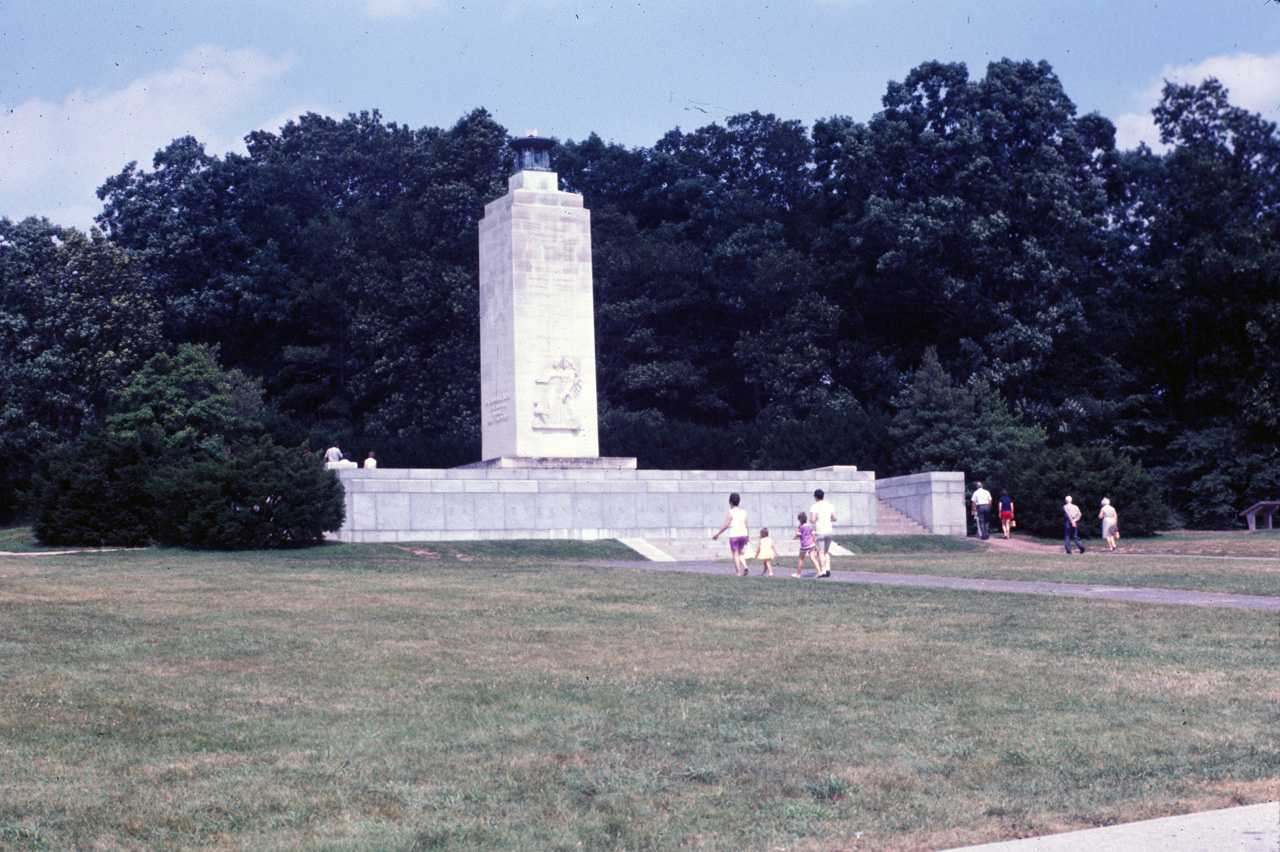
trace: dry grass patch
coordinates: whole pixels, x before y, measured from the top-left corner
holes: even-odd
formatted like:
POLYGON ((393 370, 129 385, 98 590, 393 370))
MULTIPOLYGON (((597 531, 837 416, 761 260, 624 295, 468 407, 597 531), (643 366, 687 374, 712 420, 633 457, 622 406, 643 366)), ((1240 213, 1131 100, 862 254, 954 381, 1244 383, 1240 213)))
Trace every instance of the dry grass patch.
POLYGON ((1167 532, 1147 539, 1122 539, 1121 543, 1125 552, 1156 554, 1178 554, 1208 556, 1227 556, 1280 559, 1280 529, 1267 530, 1223 532, 1219 531, 1182 531, 1167 532))
POLYGON ((1060 544, 1041 553, 1013 553, 967 549, 941 553, 910 549, 893 553, 874 553, 831 558, 834 571, 865 571, 1024 581, 1079 583, 1086 585, 1166 588, 1240 595, 1280 596, 1280 535, 1262 532, 1216 532, 1208 533, 1174 533, 1154 539, 1126 540, 1119 553, 1108 553, 1095 542, 1088 554, 1067 556, 1060 544))
POLYGON ((160 551, 56 558, 11 574, 0 565, 0 765, 4 766, 0 848, 439 850, 490 849, 915 850, 1275 798, 1278 761, 1274 615, 914 589, 834 586, 574 567, 502 553, 451 562, 390 548, 341 548, 277 555, 199 555, 160 551))

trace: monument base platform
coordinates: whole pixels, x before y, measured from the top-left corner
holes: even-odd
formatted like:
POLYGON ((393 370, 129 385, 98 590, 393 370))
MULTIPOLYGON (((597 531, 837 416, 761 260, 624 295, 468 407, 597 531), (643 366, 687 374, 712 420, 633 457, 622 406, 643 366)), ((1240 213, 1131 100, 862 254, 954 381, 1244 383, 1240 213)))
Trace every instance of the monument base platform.
POLYGON ((637 466, 636 458, 632 457, 500 457, 459 466, 455 469, 524 470, 635 470, 637 466))
POLYGON ((812 506, 814 489, 822 488, 837 514, 835 534, 876 534, 878 495, 935 534, 965 535, 966 524, 963 473, 931 473, 876 481, 874 472, 838 467, 806 471, 711 471, 552 467, 502 467, 476 465, 469 468, 433 469, 337 469, 345 491, 346 521, 335 538, 349 542, 521 539, 709 539, 726 518, 729 492, 739 492, 754 537, 760 527, 770 527, 777 541, 791 541, 798 514, 812 506))

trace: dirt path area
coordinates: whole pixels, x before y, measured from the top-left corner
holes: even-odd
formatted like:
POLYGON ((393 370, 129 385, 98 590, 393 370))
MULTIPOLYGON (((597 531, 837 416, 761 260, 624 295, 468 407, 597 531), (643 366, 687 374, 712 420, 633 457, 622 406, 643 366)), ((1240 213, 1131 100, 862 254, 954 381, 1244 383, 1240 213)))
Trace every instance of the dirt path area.
MULTIPOLYGON (((998 536, 993 536, 984 543, 990 552, 1008 552, 1032 554, 1047 554, 1055 552, 1064 552, 1061 545, 1051 545, 1020 538, 1016 534, 1008 540, 998 536)), ((1087 548, 1086 555, 1095 552, 1096 548, 1087 548)))

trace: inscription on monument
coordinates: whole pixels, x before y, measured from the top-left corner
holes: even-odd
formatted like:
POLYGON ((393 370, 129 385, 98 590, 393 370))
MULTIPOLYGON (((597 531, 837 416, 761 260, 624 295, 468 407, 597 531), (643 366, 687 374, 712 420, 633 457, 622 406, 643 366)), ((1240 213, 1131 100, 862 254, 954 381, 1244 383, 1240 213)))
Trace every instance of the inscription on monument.
POLYGON ((484 421, 486 424, 493 425, 505 422, 509 420, 509 397, 504 397, 486 402, 484 406, 484 421))

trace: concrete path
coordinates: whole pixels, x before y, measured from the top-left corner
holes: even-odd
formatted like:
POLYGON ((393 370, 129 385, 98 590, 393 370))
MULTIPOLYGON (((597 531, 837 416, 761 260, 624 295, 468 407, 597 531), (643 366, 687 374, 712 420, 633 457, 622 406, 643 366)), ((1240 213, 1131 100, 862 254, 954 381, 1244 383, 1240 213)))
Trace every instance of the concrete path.
POLYGON ((1277 852, 1280 848, 1280 803, 1268 803, 1164 818, 1026 839, 1005 841, 963 848, 963 852, 1277 852))
MULTIPOLYGON (((618 540, 651 561, 660 562, 716 561, 732 561, 726 536, 714 541, 708 536, 704 539, 649 539, 627 538, 618 540)), ((775 567, 789 560, 794 563, 797 554, 794 543, 787 541, 792 547, 780 546, 788 551, 790 555, 774 559, 775 567)), ((833 541, 830 553, 835 556, 853 556, 852 552, 833 541)), ((747 558, 754 561, 758 540, 753 539, 748 543, 747 558)), ((780 538, 774 538, 776 544, 780 538)))
POLYGON ((1280 612, 1280 597, 1271 597, 1166 589, 1026 581, 1011 581, 863 572, 833 571, 832 578, 838 581, 869 584, 939 587, 959 590, 1109 599, 1164 604, 1237 608, 1280 612))
MULTIPOLYGON (((1043 582, 977 579, 924 575, 850 571, 835 567, 830 578, 816 582, 948 588, 957 590, 1117 600, 1169 605, 1202 606, 1280 612, 1280 597, 1261 596, 1153 588, 1043 582)), ((590 564, 612 567, 714 574, 733 574, 732 562, 697 560, 693 561, 629 562, 594 562, 590 564)), ((773 577, 765 580, 798 582, 790 576, 794 570, 793 555, 775 561, 773 577)), ((760 564, 756 562, 750 566, 752 578, 759 576, 760 564)), ((807 571, 803 583, 812 580, 812 571, 807 571)))

